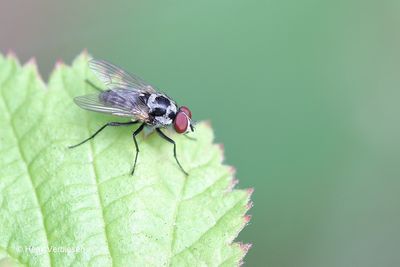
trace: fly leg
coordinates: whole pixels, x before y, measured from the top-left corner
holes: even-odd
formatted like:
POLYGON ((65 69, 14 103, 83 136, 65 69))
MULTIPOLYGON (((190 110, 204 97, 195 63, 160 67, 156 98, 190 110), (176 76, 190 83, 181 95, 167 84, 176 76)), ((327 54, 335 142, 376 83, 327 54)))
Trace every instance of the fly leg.
POLYGON ((156 128, 157 133, 165 140, 174 145, 174 151, 173 149, 174 155, 174 157, 176 161, 183 173, 187 176, 188 176, 188 173, 184 170, 179 161, 176 154, 176 144, 174 140, 173 140, 169 137, 164 134, 160 129, 161 128, 156 128))
POLYGON ((197 141, 197 139, 193 137, 189 136, 185 134, 184 133, 184 137, 192 141, 197 141))
POLYGON ((92 139, 99 133, 108 126, 124 126, 131 125, 139 122, 137 121, 132 121, 128 122, 109 122, 104 125, 93 134, 93 135, 79 143, 75 145, 74 145, 67 147, 71 149, 81 145, 88 141, 92 139))
POLYGON ((139 152, 140 151, 138 145, 136 138, 136 135, 140 133, 143 129, 145 125, 145 123, 142 123, 140 127, 135 130, 132 135, 133 137, 134 142, 135 144, 136 152, 133 168, 131 174, 132 176, 134 173, 136 165, 139 152))
POLYGON ((97 86, 89 80, 87 79, 85 79, 85 82, 95 89, 101 92, 105 91, 104 90, 97 86))

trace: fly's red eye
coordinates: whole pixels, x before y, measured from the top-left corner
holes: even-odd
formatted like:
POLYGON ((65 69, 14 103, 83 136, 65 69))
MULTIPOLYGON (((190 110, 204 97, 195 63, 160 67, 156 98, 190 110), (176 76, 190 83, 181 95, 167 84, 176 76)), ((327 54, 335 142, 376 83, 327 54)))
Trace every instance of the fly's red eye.
POLYGON ((182 111, 179 111, 176 116, 174 122, 174 127, 177 133, 182 133, 186 132, 189 123, 188 121, 187 114, 182 111))
POLYGON ((192 114, 188 107, 184 106, 182 106, 181 108, 180 106, 180 111, 184 112, 190 119, 192 118, 192 114))

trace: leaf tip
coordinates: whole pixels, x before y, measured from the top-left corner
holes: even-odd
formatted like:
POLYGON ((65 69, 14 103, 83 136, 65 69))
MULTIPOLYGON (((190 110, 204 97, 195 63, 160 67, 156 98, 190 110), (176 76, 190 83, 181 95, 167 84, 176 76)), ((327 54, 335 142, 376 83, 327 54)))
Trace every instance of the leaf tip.
POLYGON ((229 166, 229 172, 232 176, 233 175, 236 173, 236 168, 232 166, 229 166))
POLYGON ((90 55, 87 48, 84 48, 81 53, 80 55, 83 59, 87 61, 88 59, 89 61, 90 55))
POLYGON ((234 189, 237 184, 238 184, 239 180, 235 178, 233 178, 230 182, 229 186, 228 187, 227 191, 230 192, 234 189))
POLYGON ((204 124, 207 128, 212 128, 212 125, 210 120, 206 120, 205 119, 204 124))
POLYGON ((34 65, 37 66, 37 61, 35 57, 31 57, 27 62, 26 64, 30 65, 34 65))
POLYGON ((246 189, 246 191, 248 195, 249 199, 251 197, 254 192, 254 188, 250 188, 246 189))
POLYGON ((58 58, 55 64, 55 69, 57 69, 66 64, 64 62, 60 57, 59 60, 58 58))
POLYGON ((217 148, 218 147, 221 157, 222 161, 226 160, 225 159, 224 146, 224 144, 220 143, 221 144, 216 144, 217 148))
POLYGON ((17 65, 20 66, 20 62, 15 52, 13 51, 15 50, 9 49, 6 54, 6 58, 8 61, 15 62, 13 63, 17 65))
POLYGON ((238 266, 242 266, 244 263, 243 259, 244 257, 248 252, 251 248, 252 247, 252 243, 245 243, 239 242, 239 247, 243 253, 243 257, 242 258, 239 262, 238 266))
POLYGON ((246 253, 247 253, 252 246, 252 243, 243 243, 239 242, 239 245, 242 251, 246 253))
POLYGON ((37 61, 35 57, 31 57, 25 64, 25 66, 29 68, 30 67, 32 68, 37 78, 43 83, 44 83, 44 81, 42 75, 40 73, 38 66, 37 61))
POLYGON ((253 201, 249 201, 246 205, 247 212, 249 210, 253 207, 253 201))
POLYGON ((86 48, 84 48, 81 53, 82 55, 87 56, 88 56, 89 52, 88 54, 88 49, 86 48))
POLYGON ((12 59, 16 59, 17 57, 15 51, 11 49, 8 49, 7 54, 6 52, 6 57, 12 59))
MULTIPOLYGON (((250 214, 244 216, 244 223, 247 225, 250 221, 252 217, 252 215, 248 215, 250 214)), ((245 206, 248 207, 248 206, 249 205, 245 206)))

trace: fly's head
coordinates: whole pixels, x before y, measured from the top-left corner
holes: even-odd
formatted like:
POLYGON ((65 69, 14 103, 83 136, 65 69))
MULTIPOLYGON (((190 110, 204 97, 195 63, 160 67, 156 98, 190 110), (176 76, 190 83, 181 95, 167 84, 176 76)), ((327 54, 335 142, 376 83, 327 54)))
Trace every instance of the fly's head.
POLYGON ((186 133, 190 131, 194 132, 194 128, 191 122, 192 114, 188 107, 182 106, 181 106, 176 114, 174 121, 173 120, 173 125, 176 132, 182 134, 186 133))

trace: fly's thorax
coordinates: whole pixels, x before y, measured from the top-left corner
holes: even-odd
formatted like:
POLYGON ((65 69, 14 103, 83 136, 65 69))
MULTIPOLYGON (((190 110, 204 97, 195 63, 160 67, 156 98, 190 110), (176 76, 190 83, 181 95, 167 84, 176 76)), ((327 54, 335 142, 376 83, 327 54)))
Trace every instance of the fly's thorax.
POLYGON ((151 123, 155 125, 168 125, 172 124, 174 118, 176 117, 177 107, 174 101, 167 97, 166 95, 162 94, 155 93, 150 95, 147 101, 147 105, 149 109, 149 114, 151 117, 151 123))

